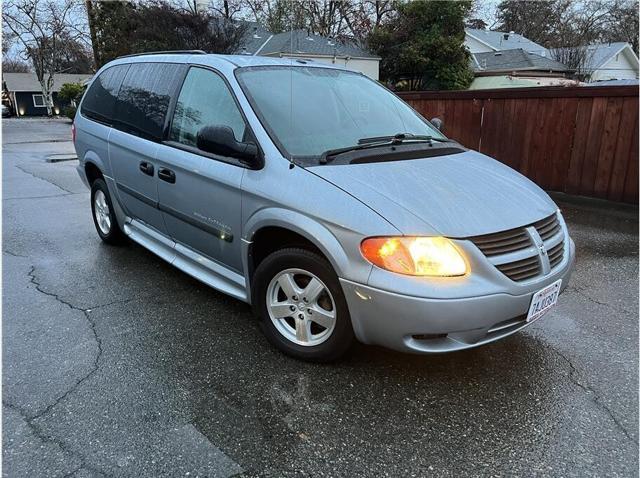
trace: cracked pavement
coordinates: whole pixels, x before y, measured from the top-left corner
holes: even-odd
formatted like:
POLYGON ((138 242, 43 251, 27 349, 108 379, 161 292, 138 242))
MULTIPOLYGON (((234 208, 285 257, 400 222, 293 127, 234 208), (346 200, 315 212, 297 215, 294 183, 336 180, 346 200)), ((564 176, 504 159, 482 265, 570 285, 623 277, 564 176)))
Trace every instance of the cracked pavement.
POLYGON ((523 332, 474 350, 445 355, 411 356, 358 344, 345 360, 331 365, 305 364, 282 356, 266 343, 247 305, 207 288, 138 246, 110 247, 100 243, 91 219, 88 193, 75 173, 75 161, 46 163, 46 155, 72 152, 67 122, 44 120, 3 120, 3 474, 8 477, 191 476, 501 476, 505 475, 584 476, 638 476, 638 210, 625 206, 558 198, 577 247, 578 263, 571 281, 555 309, 523 332))

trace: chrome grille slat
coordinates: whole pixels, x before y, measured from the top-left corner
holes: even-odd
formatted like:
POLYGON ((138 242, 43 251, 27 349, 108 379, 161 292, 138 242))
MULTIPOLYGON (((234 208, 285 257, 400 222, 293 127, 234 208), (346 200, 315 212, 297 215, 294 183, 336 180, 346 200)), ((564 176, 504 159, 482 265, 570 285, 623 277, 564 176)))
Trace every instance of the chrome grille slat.
POLYGON ((504 272, 514 269, 531 265, 539 265, 539 260, 537 256, 520 261, 505 264, 496 266, 497 268, 504 272))
POLYGON ((543 274, 543 264, 548 259, 550 268, 553 269, 562 262, 564 255, 564 237, 560 235, 563 230, 558 214, 556 213, 523 227, 469 238, 478 248, 494 265, 497 269, 512 280, 517 282, 526 280, 543 274), (547 249, 547 258, 540 258, 536 245, 526 228, 535 228, 547 249), (527 249, 537 255, 522 258, 527 249))
POLYGON ((555 213, 545 218, 534 223, 533 222, 533 226, 537 229, 541 229, 547 225, 557 222, 557 216, 555 213))
POLYGON ((517 281, 521 281, 539 275, 539 270, 536 270, 525 273, 519 274, 514 274, 510 276, 509 276, 512 280, 517 281))
POLYGON ((524 238, 528 237, 523 230, 519 229, 517 230, 513 230, 500 233, 486 235, 473 238, 472 239, 475 243, 483 245, 498 242, 505 240, 514 239, 519 237, 524 238))
POLYGON ((551 248, 548 252, 549 259, 551 268, 553 269, 555 267, 560 263, 561 263, 564 257, 564 241, 551 248))
POLYGON ((561 229, 560 223, 558 222, 556 217, 555 221, 548 224, 543 227, 537 228, 537 230, 542 239, 546 240, 556 235, 561 229))
POLYGON ((509 271, 501 271, 511 279, 516 280, 537 275, 540 273, 540 268, 537 264, 526 268, 516 269, 509 271))
POLYGON ((529 242, 528 241, 524 243, 521 243, 505 246, 488 249, 481 249, 484 254, 488 256, 492 256, 504 254, 510 252, 517 251, 529 246, 529 242))
POLYGON ((523 229, 516 229, 488 235, 480 236, 471 239, 478 248, 488 257, 515 251, 528 247, 530 243, 529 237, 523 229))

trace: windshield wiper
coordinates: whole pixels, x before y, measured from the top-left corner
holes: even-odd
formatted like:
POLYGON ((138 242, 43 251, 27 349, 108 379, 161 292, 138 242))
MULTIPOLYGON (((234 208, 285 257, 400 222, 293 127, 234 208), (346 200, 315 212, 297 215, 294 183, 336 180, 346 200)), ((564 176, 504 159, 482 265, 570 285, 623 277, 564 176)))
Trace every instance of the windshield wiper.
POLYGON ((398 140, 400 143, 406 140, 413 141, 427 141, 446 142, 450 142, 450 140, 443 138, 436 137, 428 135, 415 135, 411 133, 398 133, 392 136, 382 136, 376 137, 362 138, 358 140, 358 144, 365 144, 374 143, 387 140, 385 141, 398 140))
POLYGON ((364 138, 359 139, 357 145, 350 146, 326 151, 321 154, 319 160, 320 164, 327 164, 330 160, 339 155, 348 152, 372 148, 393 145, 397 145, 401 144, 405 141, 416 142, 426 142, 431 145, 432 141, 443 142, 450 142, 450 140, 424 135, 414 135, 410 133, 399 133, 392 136, 387 136, 364 138))
POLYGON ((355 145, 341 148, 328 150, 321 154, 319 160, 320 164, 327 164, 330 160, 339 155, 348 152, 378 147, 393 145, 402 143, 400 142, 402 141, 385 139, 384 140, 355 145))

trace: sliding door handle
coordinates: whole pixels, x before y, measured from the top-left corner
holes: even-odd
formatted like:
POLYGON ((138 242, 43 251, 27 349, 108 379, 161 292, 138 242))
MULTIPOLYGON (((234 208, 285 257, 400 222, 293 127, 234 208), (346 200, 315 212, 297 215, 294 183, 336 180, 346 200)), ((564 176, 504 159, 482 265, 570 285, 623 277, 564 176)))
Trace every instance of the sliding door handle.
POLYGON ((175 175, 174 171, 171 170, 166 168, 160 168, 158 172, 158 176, 160 179, 169 183, 175 183, 176 179, 176 175, 175 175))
POLYGON ((140 162, 139 167, 140 171, 147 175, 152 176, 153 176, 154 172, 154 167, 152 163, 146 162, 142 161, 144 162, 140 162))

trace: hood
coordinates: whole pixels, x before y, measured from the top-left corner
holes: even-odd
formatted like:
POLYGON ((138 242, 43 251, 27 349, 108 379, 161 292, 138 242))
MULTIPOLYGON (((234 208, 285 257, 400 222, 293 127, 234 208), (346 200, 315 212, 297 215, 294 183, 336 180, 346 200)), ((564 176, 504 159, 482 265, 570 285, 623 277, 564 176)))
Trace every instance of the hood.
POLYGON ((558 208, 544 191, 524 176, 501 163, 474 151, 467 151, 459 154, 411 160, 342 165, 327 165, 308 168, 314 173, 344 190, 380 214, 404 234, 438 234, 450 237, 467 237, 502 231, 532 223, 553 213, 558 208))

